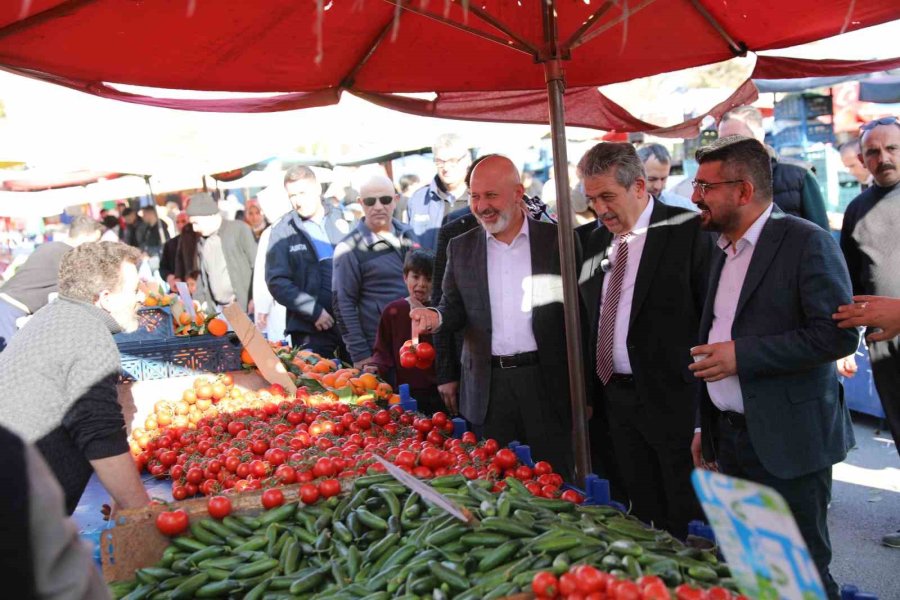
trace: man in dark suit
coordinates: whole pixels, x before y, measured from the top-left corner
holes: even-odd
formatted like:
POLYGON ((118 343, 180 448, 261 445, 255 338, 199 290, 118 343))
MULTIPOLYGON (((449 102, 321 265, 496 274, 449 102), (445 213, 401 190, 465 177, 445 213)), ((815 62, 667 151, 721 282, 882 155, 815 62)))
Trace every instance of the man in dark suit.
POLYGON ((771 172, 767 150, 755 139, 731 135, 697 151, 698 166, 692 199, 700 209, 703 228, 720 233, 717 244, 722 251, 713 258, 709 290, 700 325, 700 345, 691 350, 696 362, 689 367, 702 382, 699 411, 702 433, 696 433, 692 448, 695 464, 717 467, 720 472, 769 485, 783 495, 794 515, 830 598, 839 598, 837 586, 829 572, 831 549, 827 526, 827 506, 831 498, 832 465, 844 459, 855 438, 835 368, 835 360, 853 352, 860 340, 856 329, 840 330, 830 318, 838 306, 851 303, 851 286, 847 268, 837 244, 827 231, 802 219, 785 214, 773 205, 771 172))
POLYGON ((572 467, 571 424, 560 266, 556 225, 527 219, 522 198, 524 190, 516 166, 504 156, 489 156, 473 169, 471 183, 470 207, 481 226, 450 240, 441 304, 435 309, 412 310, 413 332, 464 331, 459 408, 462 415, 482 430, 484 435, 505 444, 515 439, 531 445, 535 459, 549 460, 560 473, 569 473, 572 467))
MULTIPOLYGON (((585 260, 581 270, 580 290, 587 312, 585 340, 590 388, 594 389, 594 419, 599 424, 608 419, 608 439, 635 516, 684 538, 689 521, 702 515, 690 482, 692 464, 689 456, 698 383, 687 368, 691 362, 690 349, 695 344, 707 286, 713 238, 701 231, 696 213, 655 201, 648 193, 643 165, 631 143, 601 143, 589 150, 579 162, 586 198, 599 217, 600 226, 584 225, 578 232, 584 243, 585 260)), ((593 446, 604 445, 604 434, 594 426, 591 437, 593 446)), ((601 450, 594 454, 610 455, 601 450)))

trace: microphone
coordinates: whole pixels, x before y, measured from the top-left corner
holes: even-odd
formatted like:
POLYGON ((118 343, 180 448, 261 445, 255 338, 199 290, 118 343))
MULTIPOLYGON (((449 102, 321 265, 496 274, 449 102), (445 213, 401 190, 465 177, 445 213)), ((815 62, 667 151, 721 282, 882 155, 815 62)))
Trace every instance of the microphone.
POLYGON ((603 258, 600 263, 600 269, 604 274, 609 273, 612 269, 612 264, 609 258, 603 258))

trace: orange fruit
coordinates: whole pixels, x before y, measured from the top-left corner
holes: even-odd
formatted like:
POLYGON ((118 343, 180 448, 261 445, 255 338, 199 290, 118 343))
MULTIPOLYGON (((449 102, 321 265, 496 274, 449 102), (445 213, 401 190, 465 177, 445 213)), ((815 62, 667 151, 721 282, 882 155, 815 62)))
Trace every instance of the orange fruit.
POLYGON ((251 365, 255 365, 255 362, 249 352, 245 347, 241 353, 241 362, 245 364, 251 365))
POLYGON ((162 306, 168 306, 171 304, 172 300, 171 296, 167 295, 166 295, 161 298, 161 302, 160 302, 162 306))
POLYGON ((328 373, 322 377, 322 384, 327 387, 331 388, 336 387, 336 382, 337 378, 334 373, 328 373))
POLYGON ((367 372, 360 375, 358 379, 360 383, 365 389, 370 390, 375 390, 377 387, 379 382, 375 375, 367 372))
POLYGON ((226 322, 221 319, 213 318, 207 324, 207 331, 214 336, 222 336, 227 333, 228 329, 226 322))
POLYGON ((333 370, 334 364, 330 361, 325 360, 321 360, 313 367, 313 371, 317 373, 329 373, 333 370))
POLYGON ((401 397, 397 394, 392 394, 388 400, 388 404, 392 405, 401 403, 401 397))
POLYGON ((179 325, 187 325, 191 323, 191 319, 189 314, 187 312, 183 312, 178 316, 178 321, 179 325))
POLYGON ((145 298, 144 303, 145 306, 152 307, 156 306, 160 303, 156 296, 150 295, 145 298))
POLYGON ((205 316, 201 313, 197 312, 195 315, 194 321, 197 326, 202 326, 204 325, 206 321, 205 316))
POLYGON ((376 389, 376 396, 383 398, 387 398, 391 396, 393 392, 391 385, 385 382, 380 382, 376 389))
POLYGON ((213 384, 212 389, 212 398, 219 400, 223 398, 227 393, 227 388, 223 382, 218 381, 213 384))
POLYGON ((194 389, 188 389, 183 392, 182 400, 189 404, 194 404, 197 400, 197 395, 194 389))

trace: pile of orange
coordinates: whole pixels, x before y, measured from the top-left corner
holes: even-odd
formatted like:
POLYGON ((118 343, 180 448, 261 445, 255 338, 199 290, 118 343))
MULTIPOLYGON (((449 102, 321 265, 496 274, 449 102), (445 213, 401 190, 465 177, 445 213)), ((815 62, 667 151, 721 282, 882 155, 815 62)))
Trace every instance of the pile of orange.
MULTIPOLYGON (((329 391, 339 392, 349 387, 357 402, 371 399, 384 401, 390 404, 399 403, 399 396, 393 393, 392 387, 372 373, 362 372, 358 369, 350 367, 337 368, 335 361, 325 359, 314 353, 307 350, 299 350, 291 360, 292 364, 300 369, 304 378, 316 380, 329 391)), ((303 385, 301 380, 297 385, 303 385)))

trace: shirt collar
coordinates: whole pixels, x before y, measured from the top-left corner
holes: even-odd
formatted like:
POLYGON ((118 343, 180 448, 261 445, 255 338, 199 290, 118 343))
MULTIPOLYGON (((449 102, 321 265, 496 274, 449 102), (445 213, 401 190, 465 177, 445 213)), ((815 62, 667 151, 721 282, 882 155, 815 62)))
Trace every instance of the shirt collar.
MULTIPOLYGON (((769 207, 757 218, 735 245, 737 250, 742 249, 736 246, 740 245, 742 247, 748 244, 755 247, 762 232, 763 227, 773 212, 774 203, 770 203, 769 207)), ((718 247, 724 251, 727 250, 731 243, 724 234, 720 234, 717 243, 718 247)))
MULTIPOLYGON (((357 227, 361 233, 364 242, 370 247, 380 242, 386 242, 386 240, 379 235, 375 233, 369 228, 365 222, 365 217, 359 221, 357 227)), ((401 233, 394 220, 392 218, 391 227, 389 233, 398 239, 401 237, 401 233)))
POLYGON ((650 222, 654 205, 654 200, 650 198, 645 208, 640 215, 632 229, 631 233, 635 235, 645 235, 650 225, 650 222))
MULTIPOLYGON (((524 237, 526 242, 530 240, 529 223, 529 218, 525 216, 519 231, 508 246, 513 246, 520 237, 524 237)), ((496 237, 485 229, 484 231, 488 242, 494 241, 492 242, 507 246, 506 244, 496 239, 496 237)))

